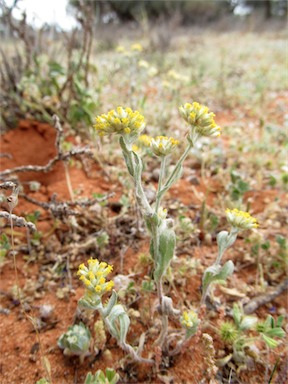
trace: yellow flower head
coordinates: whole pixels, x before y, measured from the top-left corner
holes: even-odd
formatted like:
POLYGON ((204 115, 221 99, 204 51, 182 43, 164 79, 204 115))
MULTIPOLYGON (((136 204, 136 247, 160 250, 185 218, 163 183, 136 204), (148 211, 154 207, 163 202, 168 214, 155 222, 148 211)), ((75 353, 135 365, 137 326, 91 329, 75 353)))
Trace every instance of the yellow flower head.
POLYGON ((149 77, 153 77, 157 75, 158 73, 158 71, 156 67, 152 66, 151 66, 148 71, 148 75, 149 77))
POLYGON ((137 145, 133 144, 132 147, 132 151, 138 153, 142 152, 141 151, 141 150, 137 145))
POLYGON ((228 221, 232 226, 233 227, 242 230, 256 228, 260 225, 257 222, 256 218, 252 217, 248 212, 241 211, 237 209, 229 210, 231 209, 226 209, 226 217, 228 221))
POLYGON ((116 47, 116 52, 122 53, 126 53, 124 52, 126 51, 124 46, 119 45, 119 46, 116 47))
POLYGON ((114 285, 113 281, 106 282, 106 278, 108 274, 112 272, 113 267, 105 262, 100 262, 96 259, 88 259, 88 268, 83 264, 80 265, 77 274, 79 278, 84 284, 90 293, 93 293, 101 296, 106 292, 112 289, 114 285))
POLYGON ((157 214, 159 218, 163 220, 166 219, 167 215, 167 209, 162 207, 159 207, 157 214))
POLYGON ((189 134, 189 139, 193 142, 200 136, 219 136, 220 134, 221 128, 215 123, 214 118, 215 114, 209 111, 208 107, 202 105, 196 102, 191 103, 193 104, 187 103, 179 108, 180 113, 183 118, 190 124, 192 128, 189 134))
POLYGON ((187 81, 190 79, 186 76, 184 76, 180 74, 174 70, 172 70, 174 69, 170 70, 167 74, 168 77, 174 80, 179 81, 187 81))
POLYGON ((184 328, 189 329, 196 327, 198 327, 197 326, 199 322, 198 317, 196 312, 192 310, 188 311, 190 312, 184 311, 180 319, 181 324, 184 328))
POLYGON ((156 156, 161 156, 161 157, 169 155, 176 147, 179 143, 179 141, 174 139, 175 138, 169 138, 165 136, 157 136, 156 138, 152 138, 151 140, 151 144, 150 145, 152 150, 156 156))
POLYGON ((137 144, 141 147, 150 147, 152 138, 148 135, 144 134, 138 137, 137 144))
POLYGON ((143 51, 143 46, 139 43, 134 43, 136 44, 132 44, 130 48, 131 48, 132 51, 141 52, 143 51))
POLYGON ((103 114, 97 117, 96 118, 96 122, 94 126, 98 135, 103 136, 112 134, 129 135, 134 136, 138 136, 145 127, 145 123, 144 118, 138 111, 133 111, 129 108, 118 107, 116 110, 110 110, 107 115, 103 114))
POLYGON ((144 60, 139 60, 138 62, 138 66, 143 68, 147 68, 146 69, 150 67, 148 66, 150 66, 148 62, 144 60))

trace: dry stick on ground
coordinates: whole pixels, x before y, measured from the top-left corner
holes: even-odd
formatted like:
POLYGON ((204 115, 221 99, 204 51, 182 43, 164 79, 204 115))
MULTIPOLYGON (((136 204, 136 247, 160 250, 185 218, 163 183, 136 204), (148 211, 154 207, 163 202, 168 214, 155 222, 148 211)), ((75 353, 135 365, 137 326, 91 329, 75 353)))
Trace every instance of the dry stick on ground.
POLYGON ((250 314, 255 312, 259 307, 272 301, 273 300, 283 292, 288 289, 288 279, 287 277, 284 281, 277 285, 273 291, 269 293, 263 294, 256 297, 249 301, 250 302, 246 305, 245 305, 243 309, 245 314, 250 314))
POLYGON ((35 232, 37 230, 35 225, 31 222, 27 222, 24 218, 13 214, 10 215, 10 213, 5 211, 0 211, 0 218, 4 218, 8 221, 9 221, 11 217, 14 225, 14 226, 19 227, 24 227, 28 228, 31 232, 35 232))
POLYGON ((57 155, 52 159, 44 166, 33 165, 21 166, 11 169, 7 169, 1 172, 0 173, 0 178, 4 178, 14 173, 23 172, 31 172, 29 171, 38 172, 49 172, 58 161, 66 161, 75 156, 83 155, 91 157, 93 156, 93 152, 89 147, 79 148, 75 147, 67 152, 63 152, 60 145, 63 134, 63 130, 60 124, 59 119, 57 115, 53 115, 54 125, 57 132, 55 144, 57 151, 57 155))
MULTIPOLYGON (((27 222, 23 217, 20 217, 14 214, 4 211, 0 211, 0 217, 4 218, 11 222, 11 219, 14 224, 14 226, 21 227, 25 227, 32 232, 34 232, 37 230, 35 225, 31 222, 27 222)), ((0 184, 0 189, 8 190, 12 189, 15 193, 17 189, 17 200, 18 202, 18 197, 19 189, 17 188, 17 184, 11 181, 7 181, 0 184)), ((13 195, 13 192, 11 196, 7 198, 8 206, 10 201, 10 200, 13 195)))
POLYGON ((19 195, 25 199, 25 200, 42 208, 45 210, 50 211, 54 217, 60 219, 64 217, 71 216, 75 216, 79 215, 79 212, 71 209, 73 207, 79 207, 83 208, 92 206, 96 203, 102 202, 115 195, 113 192, 99 198, 81 200, 77 200, 72 202, 69 201, 59 202, 56 201, 56 194, 52 195, 50 202, 41 202, 30 197, 24 194, 19 195))

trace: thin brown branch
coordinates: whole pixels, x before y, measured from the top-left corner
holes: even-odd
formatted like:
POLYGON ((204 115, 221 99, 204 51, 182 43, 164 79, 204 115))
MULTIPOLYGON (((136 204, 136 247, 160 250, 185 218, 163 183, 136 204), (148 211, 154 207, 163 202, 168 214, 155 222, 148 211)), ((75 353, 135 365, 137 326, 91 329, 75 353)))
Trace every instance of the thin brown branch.
POLYGON ((250 300, 248 304, 244 306, 243 310, 245 314, 250 314, 255 312, 259 307, 272 301, 282 293, 286 290, 288 289, 288 278, 286 278, 286 279, 275 287, 272 292, 266 293, 258 296, 250 300))
POLYGON ((54 115, 53 118, 54 122, 54 126, 57 132, 55 144, 57 151, 57 155, 52 159, 44 166, 34 165, 21 166, 11 169, 7 169, 1 172, 0 173, 0 179, 6 177, 14 173, 23 172, 42 172, 46 173, 50 171, 58 161, 68 161, 72 157, 83 155, 90 157, 94 156, 93 155, 93 151, 87 147, 80 148, 76 147, 72 148, 70 151, 63 153, 61 147, 61 141, 63 133, 63 130, 60 123, 58 116, 54 115))
POLYGON ((7 219, 7 221, 9 221, 11 216, 14 226, 19 227, 25 227, 27 228, 32 232, 38 231, 35 225, 31 222, 27 222, 24 218, 13 214, 10 215, 10 213, 5 211, 0 211, 0 217, 3 218, 7 219))
POLYGON ((50 212, 55 217, 61 219, 68 216, 76 216, 80 214, 79 212, 71 209, 72 208, 80 207, 82 208, 89 207, 95 204, 95 203, 99 203, 104 201, 113 196, 114 196, 114 193, 110 193, 100 198, 90 199, 85 199, 77 200, 73 202, 69 201, 59 202, 56 201, 56 195, 53 195, 50 202, 41 202, 24 194, 20 194, 25 200, 42 208, 50 212))

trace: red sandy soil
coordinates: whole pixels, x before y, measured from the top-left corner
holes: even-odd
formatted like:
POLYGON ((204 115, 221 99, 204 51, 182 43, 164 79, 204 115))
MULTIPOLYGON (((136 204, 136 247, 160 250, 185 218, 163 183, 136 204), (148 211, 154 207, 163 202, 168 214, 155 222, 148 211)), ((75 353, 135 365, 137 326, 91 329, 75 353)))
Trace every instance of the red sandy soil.
MULTIPOLYGON (((108 337, 106 349, 95 358, 87 358, 81 366, 78 359, 68 359, 57 346, 57 339, 75 320, 77 301, 83 294, 83 288, 77 280, 75 273, 79 260, 72 264, 72 288, 61 300, 55 293, 60 286, 45 277, 43 285, 36 288, 42 273, 41 264, 45 263, 45 254, 40 262, 30 260, 18 253, 16 259, 20 287, 22 288, 30 282, 32 287, 31 299, 27 308, 29 312, 25 315, 19 303, 9 295, 10 288, 15 285, 15 273, 11 254, 6 258, 0 270, 1 316, 0 328, 1 336, 0 381, 4 384, 32 384, 45 375, 41 362, 41 352, 39 346, 39 340, 30 321, 26 315, 39 319, 39 308, 44 304, 53 306, 53 313, 39 333, 42 355, 45 354, 50 364, 53 384, 83 384, 86 372, 113 367, 118 370, 124 383, 169 383, 182 384, 217 383, 209 378, 205 350, 201 337, 192 340, 185 350, 170 363, 170 367, 157 371, 153 368, 133 363, 125 364, 127 371, 122 371, 124 354, 118 347, 115 341, 108 337)), ((29 121, 22 121, 17 129, 8 132, 1 138, 1 152, 10 154, 13 158, 1 158, 1 170, 24 165, 45 165, 55 154, 55 131, 50 125, 29 121)), ((19 178, 30 196, 41 201, 48 201, 54 192, 59 200, 66 200, 70 199, 65 179, 64 165, 60 162, 49 173, 18 173, 19 178), (42 184, 39 192, 29 192, 26 182, 36 180, 42 184)), ((116 194, 111 201, 116 201, 121 194, 121 187, 112 185, 96 162, 91 162, 89 174, 80 166, 69 167, 69 172, 73 188, 78 189, 81 197, 90 197, 96 192, 105 194, 114 190, 116 194)), ((169 198, 176 198, 185 204, 191 204, 191 195, 193 188, 200 192, 205 192, 205 186, 201 181, 199 185, 191 185, 186 179, 174 186, 169 198)), ((178 305, 179 293, 184 292, 187 300, 194 302, 199 300, 200 277, 192 277, 177 285, 174 301, 178 305)), ((21 216, 39 209, 42 213, 42 221, 37 224, 43 233, 48 233, 53 224, 48 214, 20 197, 15 213, 21 216)), ((138 247, 131 247, 126 251, 123 274, 133 272, 139 261, 139 254, 148 251, 147 240, 140 240, 138 247)), ((264 366, 257 363, 250 371, 243 371, 240 376, 243 383, 259 384, 264 382, 264 366)), ((202 261, 204 266, 208 265, 215 256, 216 246, 208 244, 201 248, 193 247, 194 257, 202 261)), ((267 199, 273 200, 278 192, 270 190, 260 196, 256 193, 252 196, 255 201, 254 212, 263 212, 267 199)), ((267 309, 274 307, 276 312, 286 306, 284 293, 273 302, 258 311, 259 315, 267 316, 267 309)), ((133 319, 129 337, 132 343, 137 339, 140 329, 147 330, 139 320, 133 319)), ((257 271, 253 266, 252 270, 242 270, 235 279, 240 285, 247 282, 257 271)), ((224 349, 215 331, 209 329, 204 331, 213 336, 215 349, 224 349)), ((269 356, 270 364, 284 356, 283 347, 269 356)), ((151 352, 156 352, 152 342, 156 335, 149 335, 148 346, 144 351, 144 356, 151 352)), ((212 203, 218 184, 209 184, 211 192, 207 197, 207 204, 212 203)), ((152 293, 150 299, 142 298, 146 313, 155 300, 152 293)), ((119 258, 111 256, 110 262, 114 265, 115 275, 119 270, 119 258)), ((139 279, 148 272, 143 270, 135 279, 139 279)), ((16 229, 20 239, 23 231, 16 229)), ((233 254, 233 258, 239 257, 239 252, 233 254)), ((195 203, 202 203, 196 198, 195 203)), ((82 254, 82 262, 86 259, 82 254)), ((155 321, 150 317, 149 322, 155 321)))

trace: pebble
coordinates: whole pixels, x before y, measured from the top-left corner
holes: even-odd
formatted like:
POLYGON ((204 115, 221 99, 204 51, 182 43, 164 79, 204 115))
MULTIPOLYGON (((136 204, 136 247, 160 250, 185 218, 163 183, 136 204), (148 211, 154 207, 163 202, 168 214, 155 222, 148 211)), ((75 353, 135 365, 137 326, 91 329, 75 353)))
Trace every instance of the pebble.
POLYGON ((44 319, 48 319, 52 315, 54 310, 54 306, 53 306, 49 304, 45 304, 41 306, 39 311, 40 313, 41 318, 44 319))
POLYGON ((210 233, 206 233, 204 239, 205 244, 210 245, 212 244, 212 235, 210 233))
POLYGON ((188 182, 192 184, 193 185, 199 185, 200 183, 199 179, 195 176, 193 175, 191 176, 189 176, 186 178, 188 182))

